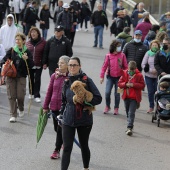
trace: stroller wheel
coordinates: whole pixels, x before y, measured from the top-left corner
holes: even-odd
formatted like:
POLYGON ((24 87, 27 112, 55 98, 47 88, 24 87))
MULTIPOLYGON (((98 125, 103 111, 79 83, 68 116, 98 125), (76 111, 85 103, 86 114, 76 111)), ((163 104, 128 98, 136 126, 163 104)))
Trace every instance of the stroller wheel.
POLYGON ((160 124, 160 119, 156 120, 159 122, 157 122, 158 124, 157 125, 159 128, 160 124))
POLYGON ((154 123, 155 118, 153 114, 152 117, 152 123, 154 123))

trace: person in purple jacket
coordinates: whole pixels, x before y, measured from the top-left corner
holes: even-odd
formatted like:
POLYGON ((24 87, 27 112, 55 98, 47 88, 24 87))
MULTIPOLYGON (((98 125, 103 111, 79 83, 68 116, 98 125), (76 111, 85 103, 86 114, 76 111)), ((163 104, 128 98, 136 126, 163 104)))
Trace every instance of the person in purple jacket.
POLYGON ((154 66, 154 61, 156 53, 159 51, 160 47, 160 42, 157 40, 153 40, 150 45, 150 50, 147 51, 144 57, 141 65, 144 70, 145 74, 145 80, 147 87, 148 91, 149 107, 150 107, 147 112, 148 113, 152 113, 154 110, 154 96, 157 89, 157 78, 158 74, 154 66))
MULTIPOLYGON (((49 110, 50 109, 57 117, 60 113, 59 112, 62 102, 62 87, 65 80, 66 78, 67 80, 68 70, 68 63, 70 59, 68 56, 62 55, 59 59, 58 66, 60 67, 56 69, 55 73, 52 74, 48 88, 45 99, 43 107, 43 110, 46 114, 49 110)), ((56 159, 60 158, 60 150, 63 143, 62 137, 62 133, 61 128, 58 124, 57 120, 53 117, 54 129, 55 130, 57 134, 56 139, 56 147, 52 155, 51 154, 51 159, 56 159)))
POLYGON ((106 106, 104 111, 104 115, 105 114, 109 112, 111 108, 110 106, 111 100, 110 95, 111 97, 111 92, 114 84, 115 88, 115 90, 114 94, 115 100, 114 111, 114 115, 117 115, 118 113, 119 106, 120 100, 120 95, 117 91, 119 78, 121 77, 122 69, 124 70, 128 68, 126 57, 124 53, 122 53, 121 48, 121 43, 119 40, 115 39, 116 40, 113 40, 110 46, 110 53, 106 54, 106 55, 103 66, 102 66, 100 74, 100 83, 102 84, 104 80, 104 76, 107 69, 107 75, 105 95, 106 102, 106 106))

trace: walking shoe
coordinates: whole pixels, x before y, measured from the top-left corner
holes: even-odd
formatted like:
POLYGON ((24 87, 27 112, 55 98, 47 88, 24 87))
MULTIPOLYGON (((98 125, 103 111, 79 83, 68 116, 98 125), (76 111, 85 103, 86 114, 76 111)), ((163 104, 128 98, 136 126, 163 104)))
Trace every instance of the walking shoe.
POLYGON ((126 132, 127 135, 131 136, 133 133, 131 128, 128 128, 126 132))
POLYGON ((92 46, 95 47, 97 47, 97 45, 92 46))
POLYGON ((155 110, 152 108, 151 108, 147 111, 147 113, 151 113, 155 110))
POLYGON ((31 99, 35 98, 34 97, 34 95, 29 94, 28 98, 31 99))
POLYGON ((85 29, 85 32, 89 31, 87 30, 89 29, 85 29))
POLYGON ((49 157, 52 159, 56 159, 60 158, 60 152, 58 151, 54 151, 52 155, 49 157))
POLYGON ((40 103, 41 101, 41 100, 38 96, 36 99, 35 97, 35 102, 40 103))
POLYGON ((9 120, 10 123, 15 123, 16 121, 16 117, 11 117, 9 120))
POLYGON ((106 114, 112 109, 110 108, 107 106, 106 105, 104 112, 104 114, 106 114))
POLYGON ((25 115, 24 111, 20 111, 19 109, 19 117, 24 117, 24 113, 25 115))
POLYGON ((118 108, 115 108, 114 111, 114 115, 118 115, 119 113, 118 112, 118 108))

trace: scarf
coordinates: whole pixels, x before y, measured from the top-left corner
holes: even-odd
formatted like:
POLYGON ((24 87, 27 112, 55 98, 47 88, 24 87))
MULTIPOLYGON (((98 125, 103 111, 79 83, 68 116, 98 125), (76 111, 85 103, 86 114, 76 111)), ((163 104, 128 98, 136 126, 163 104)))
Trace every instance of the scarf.
POLYGON ((61 76, 67 77, 65 76, 67 76, 67 72, 63 73, 61 73, 58 67, 55 71, 55 77, 56 79, 61 76))
POLYGON ((150 50, 149 49, 148 54, 150 57, 156 56, 155 55, 156 53, 150 50))
POLYGON ((17 52, 17 53, 21 59, 22 57, 22 56, 25 52, 27 49, 28 48, 24 45, 23 44, 22 51, 20 51, 19 47, 17 45, 13 47, 14 51, 17 52))

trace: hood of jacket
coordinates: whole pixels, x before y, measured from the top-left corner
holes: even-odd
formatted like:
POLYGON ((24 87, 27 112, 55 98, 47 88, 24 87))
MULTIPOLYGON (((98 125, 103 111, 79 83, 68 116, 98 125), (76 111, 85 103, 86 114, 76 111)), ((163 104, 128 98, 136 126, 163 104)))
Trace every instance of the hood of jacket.
POLYGON ((7 15, 6 20, 6 26, 10 28, 16 27, 15 24, 14 16, 12 14, 8 14, 10 15, 7 15), (11 26, 9 26, 7 20, 9 17, 13 18, 13 21, 11 26))
POLYGON ((126 32, 122 32, 118 34, 117 38, 121 38, 125 39, 129 37, 133 37, 131 35, 124 33, 126 32))
POLYGON ((150 40, 148 41, 155 39, 156 35, 156 33, 154 31, 150 30, 146 36, 145 39, 150 40))

